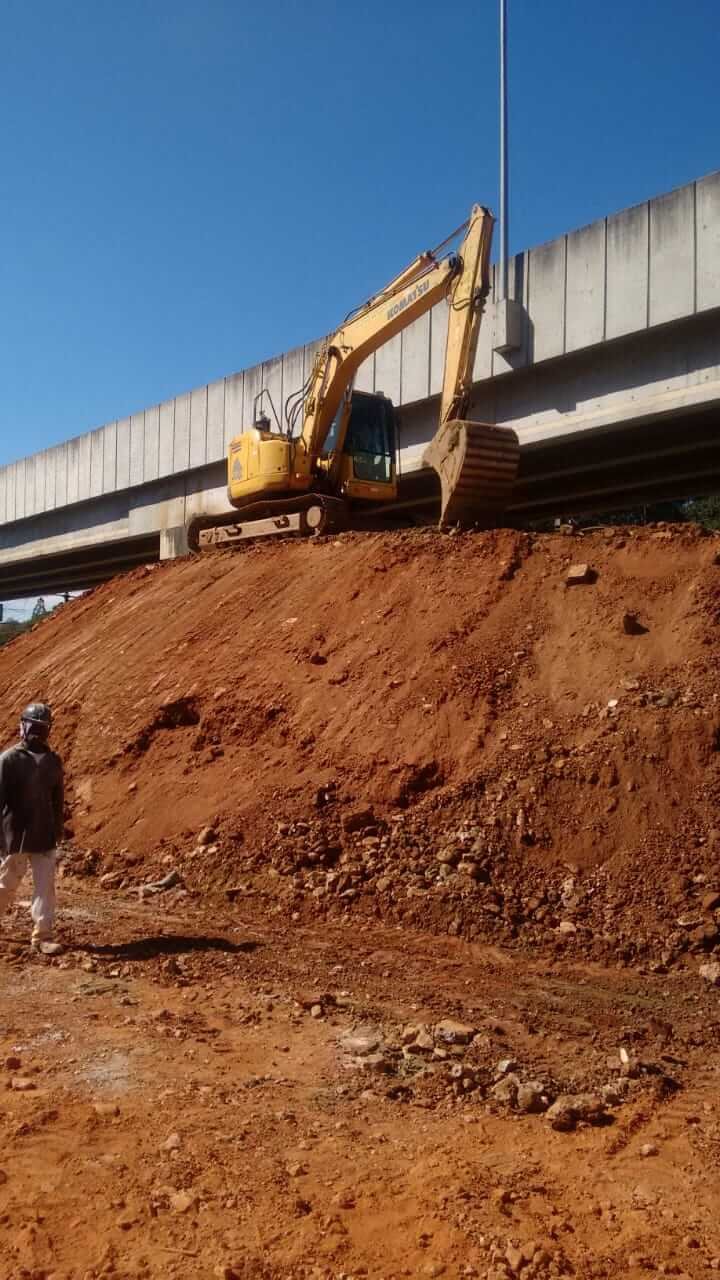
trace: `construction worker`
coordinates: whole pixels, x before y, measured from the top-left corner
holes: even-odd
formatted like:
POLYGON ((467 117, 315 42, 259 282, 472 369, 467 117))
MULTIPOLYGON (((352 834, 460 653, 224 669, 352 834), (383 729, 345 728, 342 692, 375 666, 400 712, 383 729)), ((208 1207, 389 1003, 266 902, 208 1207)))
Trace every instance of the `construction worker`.
POLYGON ((20 720, 20 743, 0 754, 0 916, 7 911, 30 861, 34 885, 31 913, 33 922, 32 947, 45 955, 59 954, 63 947, 53 939, 55 907, 55 869, 56 847, 63 833, 64 784, 62 763, 59 756, 47 745, 53 718, 50 707, 37 701, 26 707, 20 720))

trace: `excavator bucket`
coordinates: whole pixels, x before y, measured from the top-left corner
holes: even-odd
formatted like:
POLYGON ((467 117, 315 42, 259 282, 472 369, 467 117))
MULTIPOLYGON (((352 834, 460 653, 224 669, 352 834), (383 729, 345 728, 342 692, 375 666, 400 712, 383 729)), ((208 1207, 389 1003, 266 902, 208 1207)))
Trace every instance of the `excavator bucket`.
POLYGON ((454 419, 442 424, 423 454, 423 464, 433 468, 440 478, 441 490, 440 525, 478 525, 486 527, 496 524, 508 502, 515 483, 519 461, 519 440, 514 430, 467 420, 454 419))

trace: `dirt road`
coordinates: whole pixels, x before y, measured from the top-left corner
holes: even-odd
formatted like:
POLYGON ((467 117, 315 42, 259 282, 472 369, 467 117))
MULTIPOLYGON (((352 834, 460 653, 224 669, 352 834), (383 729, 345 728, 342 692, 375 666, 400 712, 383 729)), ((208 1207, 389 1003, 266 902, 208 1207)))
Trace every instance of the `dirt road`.
POLYGON ((70 950, 58 961, 28 955, 26 910, 21 907, 4 924, 0 949, 0 1033, 5 1084, 0 1111, 0 1275, 8 1280, 71 1280, 224 1277, 506 1277, 639 1277, 654 1273, 703 1277, 720 1268, 717 1173, 720 1148, 718 996, 693 975, 554 963, 459 940, 360 921, 310 927, 244 902, 209 909, 200 902, 102 894, 91 881, 64 879, 62 927, 70 950), (545 1111, 549 1098, 589 1093, 602 1100, 601 1122, 556 1131, 545 1111), (530 1099, 512 1081, 544 1090, 540 1113, 518 1109, 530 1099))

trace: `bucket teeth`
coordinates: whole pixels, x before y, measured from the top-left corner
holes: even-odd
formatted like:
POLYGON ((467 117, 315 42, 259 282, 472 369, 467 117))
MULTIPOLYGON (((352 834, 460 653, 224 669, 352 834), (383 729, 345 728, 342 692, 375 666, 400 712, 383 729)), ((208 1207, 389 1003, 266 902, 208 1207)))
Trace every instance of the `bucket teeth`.
POLYGON ((424 452, 422 462, 437 472, 441 485, 441 504, 440 525, 478 525, 487 527, 496 523, 509 501, 516 479, 519 461, 519 442, 516 433, 511 429, 465 420, 452 420, 442 425, 424 452))

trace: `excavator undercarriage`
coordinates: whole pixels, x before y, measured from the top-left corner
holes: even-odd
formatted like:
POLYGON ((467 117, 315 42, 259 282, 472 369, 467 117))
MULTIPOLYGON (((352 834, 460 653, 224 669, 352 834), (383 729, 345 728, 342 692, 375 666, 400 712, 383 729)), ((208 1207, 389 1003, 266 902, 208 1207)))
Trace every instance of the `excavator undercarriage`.
POLYGON ((327 495, 312 493, 294 497, 258 501, 224 516, 197 516, 189 523, 187 529, 189 551, 196 552, 214 547, 228 548, 250 539, 287 535, 319 535, 348 528, 349 513, 347 503, 340 499, 327 495))

